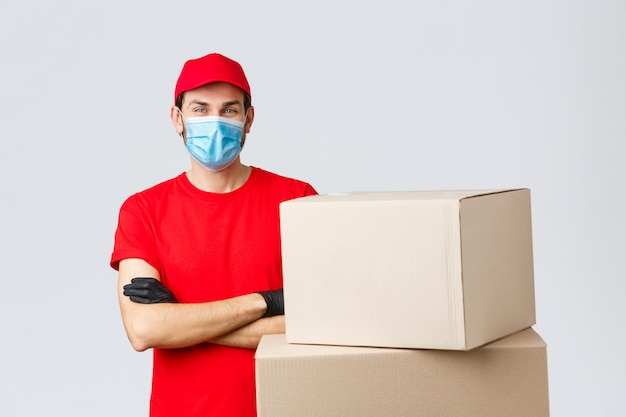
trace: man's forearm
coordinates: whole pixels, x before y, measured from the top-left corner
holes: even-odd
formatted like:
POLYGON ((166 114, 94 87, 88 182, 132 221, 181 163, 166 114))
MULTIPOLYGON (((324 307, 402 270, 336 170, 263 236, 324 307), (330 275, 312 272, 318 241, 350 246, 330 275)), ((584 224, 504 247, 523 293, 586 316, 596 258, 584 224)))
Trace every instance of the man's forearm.
POLYGON ((217 338, 247 325, 259 319, 265 311, 266 305, 263 297, 258 294, 250 294, 230 299, 206 303, 189 304, 177 303, 143 304, 134 303, 122 295, 120 301, 125 328, 132 345, 136 350, 141 351, 151 348, 177 348, 190 346, 217 338))
POLYGON ((256 321, 265 313, 268 307, 262 294, 255 293, 213 302, 192 304, 169 302, 150 304, 136 303, 124 294, 124 287, 131 283, 133 278, 140 277, 159 279, 159 272, 144 260, 136 258, 130 258, 120 261, 118 281, 118 296, 123 322, 130 342, 136 350, 141 351, 151 348, 181 348, 209 341, 225 335, 256 321))
POLYGON ((256 349, 261 339, 264 334, 276 334, 285 332, 285 320, 283 315, 259 319, 231 332, 215 338, 210 341, 212 343, 229 346, 252 349, 256 349))

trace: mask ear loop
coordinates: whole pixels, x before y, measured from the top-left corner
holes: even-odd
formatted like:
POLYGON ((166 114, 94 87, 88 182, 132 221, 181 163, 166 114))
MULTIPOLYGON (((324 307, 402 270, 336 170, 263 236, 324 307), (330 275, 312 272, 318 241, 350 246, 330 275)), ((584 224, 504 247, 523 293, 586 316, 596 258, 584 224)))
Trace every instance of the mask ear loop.
POLYGON ((246 110, 243 121, 242 130, 242 134, 240 142, 240 147, 242 150, 245 142, 246 131, 245 133, 246 127, 246 123, 248 112, 248 110, 246 110))
POLYGON ((184 115, 182 113, 181 109, 177 107, 177 110, 179 113, 183 122, 183 128, 181 132, 180 134, 179 132, 179 135, 186 143, 184 135, 185 129, 186 119, 184 115))

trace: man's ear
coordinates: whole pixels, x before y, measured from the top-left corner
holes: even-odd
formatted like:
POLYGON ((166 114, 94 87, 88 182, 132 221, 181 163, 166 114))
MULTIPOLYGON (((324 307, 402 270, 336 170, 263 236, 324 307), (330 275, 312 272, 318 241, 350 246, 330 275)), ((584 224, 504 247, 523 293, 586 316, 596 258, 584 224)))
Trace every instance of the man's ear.
POLYGON ((170 112, 170 117, 173 124, 178 135, 182 135, 184 127, 182 116, 182 115, 179 108, 175 105, 171 107, 170 112))
POLYGON ((254 107, 250 106, 248 109, 245 123, 244 130, 246 134, 249 133, 254 119, 254 107))

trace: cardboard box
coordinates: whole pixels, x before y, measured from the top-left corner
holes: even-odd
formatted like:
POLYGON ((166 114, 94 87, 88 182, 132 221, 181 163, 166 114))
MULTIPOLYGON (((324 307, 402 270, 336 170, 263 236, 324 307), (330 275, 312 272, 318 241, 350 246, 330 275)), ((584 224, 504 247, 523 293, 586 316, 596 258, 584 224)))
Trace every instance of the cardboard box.
POLYGON ((469 350, 535 324, 535 308, 530 199, 530 189, 485 191, 423 191, 354 193, 312 196, 284 202, 280 207, 287 341, 291 343, 385 347, 469 350))
POLYGON ((549 410, 546 343, 531 329, 527 329, 472 351, 447 351, 287 344, 284 335, 268 335, 263 337, 256 353, 256 384, 258 417, 522 417, 548 417, 549 410))

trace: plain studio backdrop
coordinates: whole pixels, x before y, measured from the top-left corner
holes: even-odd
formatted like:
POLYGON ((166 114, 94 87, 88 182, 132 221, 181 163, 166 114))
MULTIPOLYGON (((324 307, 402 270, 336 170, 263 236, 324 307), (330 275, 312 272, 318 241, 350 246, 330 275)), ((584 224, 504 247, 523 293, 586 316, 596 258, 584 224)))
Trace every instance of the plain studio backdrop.
POLYGON ((257 117, 242 156, 244 163, 308 181, 321 193, 356 191, 512 188, 531 188, 538 332, 547 341, 552 416, 625 416, 626 362, 624 358, 625 274, 624 141, 626 134, 626 4, 623 0, 555 1, 307 1, 173 2, 157 1, 1 0, 0 9, 0 57, 1 176, 0 259, 2 267, 0 370, 0 416, 146 416, 151 377, 151 352, 134 353, 123 331, 116 298, 116 274, 108 265, 119 206, 131 194, 185 171, 189 158, 168 117, 175 82, 184 61, 216 50, 241 62, 250 80, 257 117))

